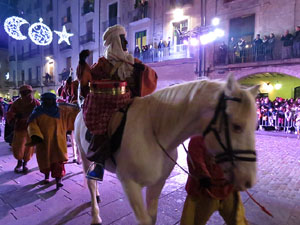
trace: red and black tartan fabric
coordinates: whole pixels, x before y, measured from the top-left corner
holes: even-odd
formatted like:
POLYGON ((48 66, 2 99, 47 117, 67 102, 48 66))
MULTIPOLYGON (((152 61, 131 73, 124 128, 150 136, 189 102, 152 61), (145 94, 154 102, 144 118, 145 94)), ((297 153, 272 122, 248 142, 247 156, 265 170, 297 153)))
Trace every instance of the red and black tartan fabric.
POLYGON ((120 109, 125 107, 132 101, 130 92, 126 92, 125 94, 119 95, 104 94, 94 93, 90 92, 87 96, 84 102, 83 109, 83 117, 86 125, 90 132, 95 135, 95 134, 100 135, 105 134, 107 131, 109 122, 114 112, 116 112, 120 109))

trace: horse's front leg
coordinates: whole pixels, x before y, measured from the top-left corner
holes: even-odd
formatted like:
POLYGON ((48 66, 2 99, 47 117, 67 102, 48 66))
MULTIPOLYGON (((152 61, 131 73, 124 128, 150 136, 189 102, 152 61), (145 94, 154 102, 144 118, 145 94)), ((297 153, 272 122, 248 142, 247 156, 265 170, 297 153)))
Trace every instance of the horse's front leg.
POLYGON ((131 180, 127 180, 125 181, 121 181, 122 183, 123 188, 127 196, 131 206, 134 212, 139 225, 152 225, 152 220, 147 211, 144 204, 142 193, 142 187, 138 184, 135 182, 131 180))
POLYGON ((152 223, 154 224, 156 223, 158 204, 159 196, 160 196, 162 189, 165 183, 165 180, 162 181, 152 186, 147 187, 146 194, 146 200, 148 213, 151 217, 152 219, 152 223))
MULTIPOLYGON (((87 182, 91 197, 91 204, 92 220, 92 224, 101 224, 102 222, 102 220, 99 214, 99 208, 98 204, 97 197, 99 194, 97 186, 97 182, 93 180, 89 179, 87 179, 87 182)), ((86 157, 83 152, 82 149, 80 149, 82 162, 83 164, 84 174, 87 171, 91 163, 91 162, 86 159, 86 157)))

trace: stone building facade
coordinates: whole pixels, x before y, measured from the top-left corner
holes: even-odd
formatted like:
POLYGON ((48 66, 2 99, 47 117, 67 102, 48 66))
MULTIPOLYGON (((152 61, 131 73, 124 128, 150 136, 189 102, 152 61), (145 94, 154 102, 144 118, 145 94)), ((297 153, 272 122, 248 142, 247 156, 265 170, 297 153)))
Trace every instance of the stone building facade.
MULTIPOLYGON (((128 49, 132 54, 137 45, 141 52, 138 56, 146 63, 150 63, 155 69, 159 76, 159 87, 199 78, 199 57, 202 62, 201 75, 213 78, 225 78, 230 71, 235 72, 240 79, 257 73, 261 71, 269 71, 275 74, 281 71, 292 71, 299 62, 299 58, 285 59, 280 59, 281 49, 280 35, 288 28, 293 35, 296 26, 300 24, 300 0, 163 0, 46 0, 41 1, 21 0, 19 5, 20 15, 32 24, 42 16, 45 23, 53 30, 61 31, 64 24, 68 32, 74 33, 74 37, 70 37, 71 47, 64 43, 58 44, 58 36, 53 34, 54 39, 51 45, 43 47, 34 45, 29 39, 25 41, 15 41, 11 39, 9 48, 10 56, 10 82, 16 87, 23 83, 32 83, 41 93, 51 89, 56 89, 65 76, 62 72, 71 68, 75 71, 78 61, 78 54, 83 49, 90 49, 92 53, 88 60, 89 64, 95 63, 99 57, 103 55, 103 49, 102 36, 107 27, 116 24, 122 24, 127 29, 128 49), (228 64, 228 63, 221 64, 217 62, 219 45, 223 42, 227 45, 231 36, 246 37, 250 47, 253 39, 258 32, 262 36, 266 34, 274 33, 276 37, 276 59, 271 62, 267 60, 260 62, 251 60, 228 64), (225 31, 225 36, 213 43, 208 44, 199 51, 199 46, 194 46, 190 42, 184 43, 179 35, 198 26, 209 27, 213 17, 219 17, 221 21, 219 27, 225 31), (146 55, 142 52, 142 47, 147 45, 150 49, 146 55), (51 82, 45 82, 45 73, 51 74, 51 82), (162 51, 158 48, 161 39, 165 47, 162 51), (239 26, 245 28, 239 30, 239 26)), ((291 72, 285 75, 295 76, 295 72, 291 72)))

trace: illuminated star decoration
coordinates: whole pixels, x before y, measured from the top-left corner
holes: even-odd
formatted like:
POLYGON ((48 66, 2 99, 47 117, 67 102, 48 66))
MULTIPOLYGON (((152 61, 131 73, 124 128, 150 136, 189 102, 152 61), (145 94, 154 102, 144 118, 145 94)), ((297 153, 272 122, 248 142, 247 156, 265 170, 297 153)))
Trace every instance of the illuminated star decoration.
POLYGON ((41 18, 40 17, 39 22, 33 24, 29 27, 28 34, 31 40, 37 45, 45 46, 50 44, 52 42, 53 36, 51 29, 46 25, 43 23, 43 19, 41 18))
POLYGON ((7 18, 4 23, 4 28, 7 34, 11 37, 17 40, 24 40, 28 38, 22 34, 20 30, 20 27, 24 24, 28 24, 28 22, 24 19, 19 17, 13 16, 8 18, 7 18))
POLYGON ((71 33, 67 33, 65 25, 64 25, 62 30, 61 32, 59 31, 55 31, 54 29, 54 31, 59 37, 58 44, 60 44, 64 41, 69 45, 70 45, 69 38, 73 36, 75 34, 71 33))

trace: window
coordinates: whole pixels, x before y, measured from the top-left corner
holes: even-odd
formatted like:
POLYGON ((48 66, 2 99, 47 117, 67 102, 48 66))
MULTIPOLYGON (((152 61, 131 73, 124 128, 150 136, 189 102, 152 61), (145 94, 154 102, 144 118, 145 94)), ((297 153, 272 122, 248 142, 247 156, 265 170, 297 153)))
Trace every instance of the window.
POLYGON ((66 67, 68 71, 72 66, 71 57, 67 57, 66 60, 66 67))
POLYGON ((24 82, 25 80, 25 71, 23 69, 21 72, 21 81, 24 82))
POLYGON ((15 84, 16 80, 16 72, 17 71, 13 70, 13 81, 15 84))
POLYGON ((29 68, 28 71, 28 80, 30 84, 32 81, 32 68, 29 68))
POLYGON ((41 71, 40 66, 36 66, 36 80, 39 81, 40 79, 40 75, 41 71))
POLYGON ((86 27, 87 32, 85 33, 93 33, 93 20, 89 20, 88 22, 87 20, 86 27))
POLYGON ((185 21, 181 21, 179 22, 173 23, 173 27, 174 33, 173 35, 174 41, 173 43, 177 44, 175 45, 182 44, 181 42, 182 42, 180 38, 180 34, 183 32, 187 31, 188 27, 188 20, 183 20, 185 21))
POLYGON ((237 40, 241 38, 241 37, 245 39, 246 42, 251 42, 254 36, 255 20, 255 15, 250 15, 248 16, 247 16, 236 18, 230 20, 229 39, 232 37, 236 38, 234 39, 237 40))
POLYGON ((141 49, 142 49, 143 46, 147 45, 147 41, 146 30, 138 32, 135 33, 135 45, 138 45, 140 50, 141 49))
POLYGON ((67 21, 70 22, 71 22, 71 7, 68 7, 67 10, 67 21))
POLYGON ((53 17, 50 17, 49 20, 49 25, 50 29, 53 29, 53 17))
POLYGON ((109 26, 112 26, 118 23, 117 19, 118 11, 118 3, 117 2, 110 5, 109 6, 109 26))

